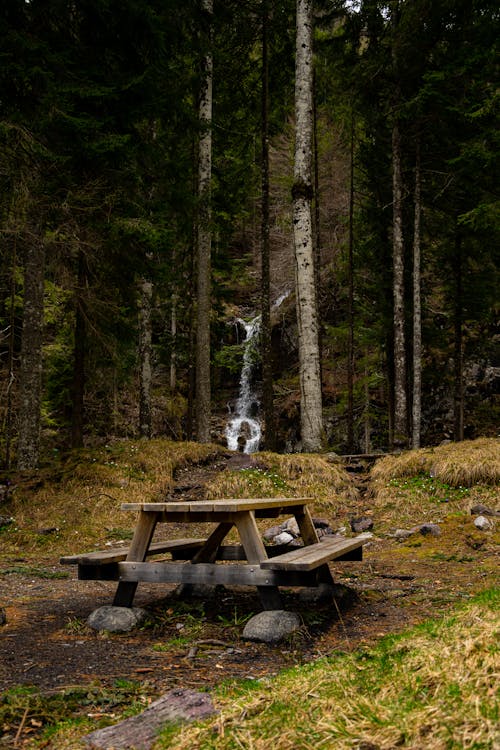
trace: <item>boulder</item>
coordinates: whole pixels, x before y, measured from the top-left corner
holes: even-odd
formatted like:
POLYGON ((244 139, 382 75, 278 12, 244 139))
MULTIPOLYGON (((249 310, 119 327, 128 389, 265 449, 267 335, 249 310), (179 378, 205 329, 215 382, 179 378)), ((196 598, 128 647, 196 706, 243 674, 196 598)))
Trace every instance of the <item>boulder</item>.
POLYGON ((296 631, 301 627, 301 621, 299 616, 295 613, 282 610, 266 610, 252 617, 246 624, 243 633, 243 638, 253 641, 257 641, 267 643, 276 643, 296 631))
POLYGON ((134 608, 110 606, 103 606, 93 611, 87 619, 87 625, 95 630, 101 631, 118 632, 128 632, 143 623, 146 617, 146 611, 140 608, 134 608))
POLYGON ((487 519, 484 515, 479 515, 474 521, 474 526, 482 531, 486 531, 491 529, 492 525, 491 521, 487 519))
POLYGON ((478 504, 473 506, 470 511, 471 515, 478 515, 496 517, 500 516, 500 512, 482 504, 478 504))
POLYGON ((360 532, 369 531, 373 529, 374 523, 372 518, 367 516, 363 516, 356 518, 351 518, 350 521, 351 530, 354 532, 360 532))
POLYGON ((274 539, 275 544, 278 545, 286 545, 293 541, 294 539, 293 535, 285 531, 276 536, 274 539))

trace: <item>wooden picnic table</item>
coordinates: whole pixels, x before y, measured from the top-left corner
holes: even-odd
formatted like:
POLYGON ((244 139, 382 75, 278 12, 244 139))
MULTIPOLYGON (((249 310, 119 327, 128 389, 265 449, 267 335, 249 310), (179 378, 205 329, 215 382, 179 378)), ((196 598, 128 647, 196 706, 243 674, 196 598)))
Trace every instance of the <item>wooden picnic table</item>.
POLYGON ((222 584, 256 586, 264 609, 282 609, 278 586, 316 586, 322 582, 333 582, 328 564, 331 559, 361 559, 364 538, 318 537, 308 506, 312 498, 262 498, 258 499, 227 499, 192 502, 164 502, 122 503, 121 510, 138 512, 134 533, 130 547, 61 557, 61 564, 78 564, 79 579, 118 580, 114 601, 115 606, 131 607, 138 582, 177 583, 211 585, 222 584), (256 522, 256 518, 275 518, 285 514, 293 515, 298 525, 304 546, 291 548, 284 545, 264 545, 256 522), (213 530, 205 539, 171 539, 153 543, 153 536, 158 523, 195 523, 208 522, 216 524, 213 530), (237 530, 240 542, 235 545, 222 545, 232 528, 237 530), (149 561, 148 557, 169 552, 172 559, 149 561), (223 564, 231 560, 233 564, 223 564))

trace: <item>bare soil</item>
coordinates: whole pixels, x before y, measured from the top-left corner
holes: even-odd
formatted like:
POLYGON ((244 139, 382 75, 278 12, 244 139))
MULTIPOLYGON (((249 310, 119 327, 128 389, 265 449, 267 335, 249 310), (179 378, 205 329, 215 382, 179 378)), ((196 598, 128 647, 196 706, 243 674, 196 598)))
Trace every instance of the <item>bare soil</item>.
MULTIPOLYGON (((180 600, 174 587, 140 584, 134 604, 146 608, 152 617, 145 627, 128 634, 100 634, 85 626, 86 618, 95 608, 112 603, 115 583, 76 580, 76 570, 61 567, 55 558, 42 568, 35 559, 12 560, 11 566, 0 572, 0 606, 5 607, 7 623, 0 627, 0 691, 18 685, 34 685, 43 692, 60 691, 69 687, 98 684, 113 687, 117 680, 137 681, 150 695, 160 695, 175 687, 207 688, 231 679, 258 679, 282 669, 340 651, 357 649, 444 611, 478 591, 493 585, 495 547, 486 540, 474 548, 464 538, 459 543, 445 534, 437 539, 421 538, 403 543, 375 536, 365 548, 364 561, 332 564, 334 580, 346 587, 334 604, 304 604, 298 591, 285 591, 286 608, 299 612, 305 624, 299 634, 276 646, 245 642, 241 636, 245 617, 262 610, 257 595, 251 591, 217 588, 206 600, 180 600), (66 572, 70 578, 48 577, 66 572)), ((206 467, 177 478, 177 497, 203 497, 203 480, 213 469, 206 467)))

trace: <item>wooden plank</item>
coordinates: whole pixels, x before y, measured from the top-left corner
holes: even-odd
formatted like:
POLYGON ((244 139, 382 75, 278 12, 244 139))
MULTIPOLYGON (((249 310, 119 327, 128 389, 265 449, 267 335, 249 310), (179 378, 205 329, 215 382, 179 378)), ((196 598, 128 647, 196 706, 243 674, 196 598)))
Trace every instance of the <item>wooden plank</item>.
POLYGON ((224 539, 233 527, 233 523, 220 523, 211 534, 201 549, 198 550, 192 559, 192 564, 205 563, 210 563, 214 562, 221 544, 224 539))
MULTIPOLYGON (((133 538, 127 554, 126 560, 141 561, 145 559, 148 549, 151 543, 158 519, 158 514, 153 514, 140 512, 136 525, 133 538)), ((119 583, 114 598, 113 605, 128 607, 132 606, 133 600, 138 583, 131 582, 129 583, 119 583)))
POLYGON ((312 498, 299 497, 297 498, 258 498, 222 499, 207 501, 201 501, 188 503, 182 502, 138 503, 121 503, 121 509, 126 510, 150 512, 181 513, 226 512, 233 513, 242 511, 271 509, 280 507, 287 508, 294 506, 300 506, 312 502, 312 498))
POLYGON ((277 586, 316 586, 316 578, 314 572, 262 570, 258 565, 244 564, 220 564, 200 563, 195 565, 191 563, 159 562, 123 562, 117 564, 119 579, 122 584, 143 582, 154 583, 180 583, 210 585, 256 586, 259 591, 266 589, 272 592, 277 586))
MULTIPOLYGON (((128 546, 121 548, 117 547, 108 549, 73 555, 64 556, 60 558, 60 564, 65 564, 69 565, 74 564, 90 565, 119 562, 125 560, 129 550, 128 546)), ((174 551, 179 551, 199 548, 206 540, 204 539, 178 539, 151 543, 147 553, 147 557, 157 554, 174 551)))
POLYGON ((362 539, 353 538, 351 539, 335 539, 325 540, 318 543, 305 547, 296 549, 282 555, 265 560, 261 562, 261 569, 286 570, 311 571, 329 561, 339 557, 361 547, 366 540, 362 539))
MULTIPOLYGON (((266 550, 256 523, 254 514, 250 511, 244 513, 238 514, 235 522, 249 563, 258 563, 265 560, 267 556, 266 550)), ((261 602, 264 608, 270 610, 278 610, 283 608, 282 600, 279 592, 277 588, 271 589, 265 587, 257 588, 261 602)))

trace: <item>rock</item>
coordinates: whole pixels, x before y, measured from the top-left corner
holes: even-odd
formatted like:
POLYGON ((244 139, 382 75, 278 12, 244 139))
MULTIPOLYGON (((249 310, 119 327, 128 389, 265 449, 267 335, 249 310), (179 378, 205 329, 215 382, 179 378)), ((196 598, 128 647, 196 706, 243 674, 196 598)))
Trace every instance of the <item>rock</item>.
POLYGON ((268 541, 274 540, 274 538, 280 534, 282 530, 281 526, 273 526, 263 532, 263 538, 268 541))
POLYGON ((115 725, 102 728, 84 736, 81 740, 95 750, 107 750, 112 747, 116 750, 149 750, 156 741, 159 730, 168 722, 191 721, 203 720, 216 713, 210 694, 187 689, 178 688, 170 691, 154 702, 140 714, 130 717, 115 725))
POLYGON ((301 627, 301 620, 297 614, 283 610, 266 610, 252 617, 246 624, 243 633, 243 638, 248 640, 269 643, 276 643, 297 630, 301 627))
POLYGON ((294 539, 293 535, 287 532, 283 532, 279 534, 274 538, 274 540, 275 544, 279 545, 280 544, 284 544, 284 545, 288 544, 294 540, 294 539))
POLYGON ((424 523, 419 528, 419 533, 425 536, 431 535, 436 537, 441 535, 441 531, 440 527, 436 524, 432 523, 424 523))
POLYGON ((282 525, 283 531, 286 531, 294 537, 300 536, 300 531, 296 519, 293 517, 289 519, 282 525))
POLYGON ((329 523, 328 520, 321 518, 312 518, 313 524, 316 528, 325 528, 329 527, 329 523))
POLYGON ((404 539, 408 538, 417 532, 414 530, 396 529, 393 535, 394 538, 403 540, 404 539))
POLYGON ((482 504, 478 504, 473 506, 470 511, 471 515, 478 515, 496 517, 500 517, 500 511, 494 510, 482 504))
POLYGON ((474 526, 480 530, 482 531, 486 531, 491 529, 492 527, 492 523, 483 515, 479 515, 474 521, 474 526))
POLYGON ((351 518, 350 521, 351 530, 354 532, 359 532, 368 531, 372 529, 374 525, 373 519, 370 517, 364 516, 357 518, 351 518))
POLYGON ((103 606, 93 611, 87 619, 88 626, 98 631, 121 632, 128 632, 143 623, 146 617, 146 611, 140 608, 133 608, 110 606, 103 606))

